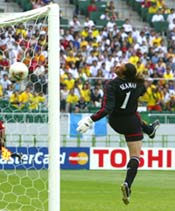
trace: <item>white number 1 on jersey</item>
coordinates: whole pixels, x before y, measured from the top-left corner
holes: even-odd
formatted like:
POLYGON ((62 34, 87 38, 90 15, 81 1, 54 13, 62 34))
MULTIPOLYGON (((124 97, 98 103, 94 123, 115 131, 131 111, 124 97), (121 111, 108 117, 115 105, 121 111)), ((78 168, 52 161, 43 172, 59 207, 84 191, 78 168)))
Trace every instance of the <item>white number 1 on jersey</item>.
POLYGON ((127 92, 124 100, 123 103, 120 108, 123 109, 125 109, 127 105, 131 92, 129 92, 131 91, 127 92))

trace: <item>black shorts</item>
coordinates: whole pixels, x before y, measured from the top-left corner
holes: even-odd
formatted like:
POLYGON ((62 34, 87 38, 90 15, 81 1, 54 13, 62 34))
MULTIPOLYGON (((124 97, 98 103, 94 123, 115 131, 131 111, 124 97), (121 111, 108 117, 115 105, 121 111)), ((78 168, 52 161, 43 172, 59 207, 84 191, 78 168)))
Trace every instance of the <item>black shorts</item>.
POLYGON ((112 128, 117 132, 124 135, 127 142, 135 141, 139 141, 143 139, 143 134, 141 126, 141 121, 138 115, 137 114, 125 115, 121 115, 113 112, 109 117, 109 123, 112 128))

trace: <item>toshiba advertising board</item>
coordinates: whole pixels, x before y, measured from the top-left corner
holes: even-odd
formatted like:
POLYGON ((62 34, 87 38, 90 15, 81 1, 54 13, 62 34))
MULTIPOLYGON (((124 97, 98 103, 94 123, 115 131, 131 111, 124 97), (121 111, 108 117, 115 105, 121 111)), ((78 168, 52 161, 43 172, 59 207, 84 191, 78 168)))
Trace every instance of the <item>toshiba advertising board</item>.
MULTIPOLYGON (((128 150, 127 148, 91 148, 90 153, 90 169, 106 170, 119 169, 126 169, 127 163, 129 159, 129 155, 128 150)), ((139 168, 141 169, 148 170, 146 169, 155 170, 166 170, 164 169, 171 170, 175 170, 175 148, 143 148, 141 152, 140 163, 139 168)))

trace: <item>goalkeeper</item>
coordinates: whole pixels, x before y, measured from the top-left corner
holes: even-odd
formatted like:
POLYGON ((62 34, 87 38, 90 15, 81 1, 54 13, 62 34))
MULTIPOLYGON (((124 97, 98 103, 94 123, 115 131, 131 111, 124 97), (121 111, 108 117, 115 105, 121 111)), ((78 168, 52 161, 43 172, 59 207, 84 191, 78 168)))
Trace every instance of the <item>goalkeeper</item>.
POLYGON ((104 116, 109 115, 109 123, 112 128, 117 132, 124 135, 126 140, 129 151, 130 159, 127 165, 127 170, 126 177, 121 187, 122 195, 122 199, 125 204, 129 203, 131 192, 131 186, 136 176, 139 164, 141 148, 142 146, 143 132, 147 134, 150 138, 154 138, 157 129, 159 125, 159 121, 157 119, 153 124, 149 125, 143 122, 137 112, 138 101, 139 97, 143 95, 146 91, 146 83, 142 75, 137 74, 135 66, 130 63, 126 63, 119 66, 115 67, 115 72, 117 75, 117 77, 107 83, 104 90, 104 94, 103 98, 102 105, 99 111, 91 116, 87 117, 79 122, 78 125, 77 131, 81 133, 85 133, 89 128, 93 122, 97 121, 104 117, 104 116))
POLYGON ((9 160, 11 156, 13 158, 17 157, 19 160, 22 160, 22 154, 17 153, 13 153, 6 148, 5 147, 6 140, 5 135, 5 126, 3 122, 4 121, 0 121, 0 147, 1 157, 4 159, 9 160))

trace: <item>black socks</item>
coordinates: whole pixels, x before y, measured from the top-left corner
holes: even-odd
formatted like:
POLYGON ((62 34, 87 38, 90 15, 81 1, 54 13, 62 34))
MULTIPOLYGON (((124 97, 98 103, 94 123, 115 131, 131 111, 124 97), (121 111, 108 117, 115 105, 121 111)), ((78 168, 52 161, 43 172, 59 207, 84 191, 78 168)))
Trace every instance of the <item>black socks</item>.
POLYGON ((131 157, 127 165, 127 172, 125 182, 128 184, 129 188, 130 188, 132 184, 137 173, 137 171, 139 164, 139 158, 137 157, 131 157))

